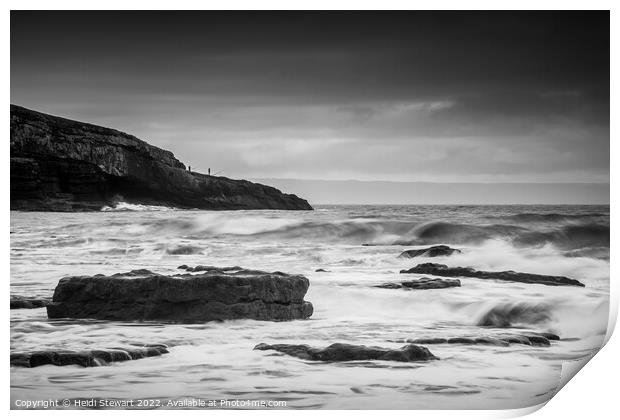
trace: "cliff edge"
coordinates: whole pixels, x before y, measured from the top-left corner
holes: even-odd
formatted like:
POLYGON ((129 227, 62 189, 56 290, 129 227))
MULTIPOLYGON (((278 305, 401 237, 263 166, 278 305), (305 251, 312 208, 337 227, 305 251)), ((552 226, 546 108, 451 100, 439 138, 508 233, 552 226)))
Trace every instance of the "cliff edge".
POLYGON ((308 202, 292 194, 285 194, 275 188, 243 180, 237 180, 191 172, 170 152, 151 145, 133 136, 116 130, 44 114, 11 104, 10 144, 11 200, 11 210, 50 211, 82 211, 95 210, 123 201, 130 203, 217 210, 250 209, 313 210, 308 202))

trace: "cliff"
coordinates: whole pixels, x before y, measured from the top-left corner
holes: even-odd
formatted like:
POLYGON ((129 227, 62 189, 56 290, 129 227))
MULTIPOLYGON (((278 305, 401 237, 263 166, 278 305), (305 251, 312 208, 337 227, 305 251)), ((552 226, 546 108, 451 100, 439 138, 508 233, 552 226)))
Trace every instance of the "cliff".
POLYGON ((135 137, 116 130, 53 116, 11 105, 10 143, 11 164, 11 210, 53 211, 73 211, 96 210, 119 201, 143 204, 218 210, 237 209, 267 209, 312 210, 308 202, 292 194, 285 194, 275 188, 243 180, 237 180, 191 172, 171 152, 153 146, 135 137))

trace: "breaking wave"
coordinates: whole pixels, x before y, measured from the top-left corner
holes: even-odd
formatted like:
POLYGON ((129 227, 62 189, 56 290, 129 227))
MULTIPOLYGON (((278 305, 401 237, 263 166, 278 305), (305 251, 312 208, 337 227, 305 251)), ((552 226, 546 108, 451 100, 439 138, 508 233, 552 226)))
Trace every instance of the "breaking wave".
POLYGON ((534 246, 546 243, 550 243, 564 249, 592 248, 593 247, 609 247, 610 243, 610 230, 609 226, 598 224, 586 224, 582 225, 571 225, 565 226, 559 229, 542 232, 527 232, 519 236, 515 241, 518 245, 527 246, 534 245, 534 246))
POLYGON ((492 216, 487 219, 498 219, 511 221, 519 223, 552 223, 565 222, 590 220, 608 217, 610 215, 603 213, 591 213, 573 214, 551 213, 519 213, 519 214, 503 216, 492 216))
POLYGON ((567 225, 553 229, 543 230, 535 230, 513 225, 470 225, 439 222, 431 222, 417 227, 412 231, 413 237, 409 238, 405 237, 394 242, 393 245, 424 245, 445 242, 453 244, 478 244, 488 240, 495 239, 504 240, 520 247, 538 247, 550 244, 560 249, 569 250, 591 248, 610 247, 610 231, 608 225, 597 224, 567 225))
POLYGON ((567 224, 549 227, 531 226, 522 226, 511 224, 480 224, 452 223, 440 221, 418 222, 365 218, 345 219, 333 221, 306 221, 295 218, 278 218, 250 215, 235 215, 206 214, 190 218, 166 219, 144 222, 143 227, 149 233, 153 232, 180 235, 195 238, 205 238, 228 235, 287 240, 300 240, 325 243, 331 241, 343 242, 354 245, 396 245, 407 246, 439 244, 466 245, 478 245, 490 240, 500 240, 518 247, 539 247, 551 245, 563 251, 574 251, 578 254, 587 255, 591 252, 597 255, 610 247, 610 232, 608 224, 598 223, 567 224))
POLYGON ((472 225, 441 222, 429 222, 416 227, 413 231, 414 237, 410 240, 399 241, 395 244, 400 245, 430 244, 440 242, 446 242, 458 244, 465 244, 480 243, 490 239, 512 239, 518 237, 518 235, 527 232, 526 228, 517 226, 496 224, 492 225, 472 225))
POLYGON ((126 211, 173 211, 178 209, 171 207, 151 205, 135 204, 124 202, 119 202, 112 206, 105 206, 100 210, 103 212, 126 211))

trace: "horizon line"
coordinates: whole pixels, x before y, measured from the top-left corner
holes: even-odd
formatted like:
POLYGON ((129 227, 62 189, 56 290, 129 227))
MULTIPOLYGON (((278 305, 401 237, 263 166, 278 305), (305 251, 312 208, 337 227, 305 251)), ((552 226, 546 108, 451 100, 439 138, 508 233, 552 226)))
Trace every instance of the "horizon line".
POLYGON ((318 182, 352 182, 369 183, 373 182, 396 183, 438 184, 488 184, 492 185, 513 184, 544 185, 548 184, 559 185, 610 185, 610 181, 584 182, 537 182, 515 181, 496 182, 482 181, 474 181, 462 182, 456 181, 452 182, 432 181, 403 181, 381 180, 369 180, 347 179, 340 180, 338 179, 323 179, 301 178, 292 178, 288 177, 284 178, 270 177, 248 177, 248 179, 255 180, 307 181, 318 182))

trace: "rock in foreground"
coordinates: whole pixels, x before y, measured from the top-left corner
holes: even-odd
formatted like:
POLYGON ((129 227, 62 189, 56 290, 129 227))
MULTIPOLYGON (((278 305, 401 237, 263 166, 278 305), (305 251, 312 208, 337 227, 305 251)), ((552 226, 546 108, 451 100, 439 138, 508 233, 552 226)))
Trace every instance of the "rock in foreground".
POLYGON ((129 348, 117 348, 101 350, 90 350, 81 352, 69 351, 39 351, 24 353, 13 353, 10 357, 10 365, 31 368, 49 364, 58 366, 75 365, 86 367, 100 366, 115 362, 141 359, 143 358, 157 356, 168 353, 166 345, 146 345, 144 346, 129 348))
POLYGON ((439 245, 421 249, 417 249, 407 250, 403 252, 399 255, 399 258, 431 257, 449 256, 455 253, 460 253, 463 251, 444 245, 439 245))
POLYGON ((561 276, 552 276, 510 271, 493 272, 481 271, 476 270, 470 267, 448 267, 447 265, 432 263, 424 263, 412 268, 408 270, 401 270, 400 273, 406 273, 423 274, 450 277, 470 277, 484 279, 491 279, 508 281, 526 283, 532 283, 555 286, 573 286, 586 287, 582 283, 576 280, 561 276))
POLYGON ((439 360, 427 348, 411 344, 398 349, 391 349, 378 347, 336 343, 324 348, 315 348, 304 344, 300 345, 286 344, 277 344, 271 345, 262 343, 255 346, 254 350, 272 350, 305 360, 329 362, 357 361, 364 360, 382 360, 387 361, 410 362, 433 360, 439 360))
POLYGON ((419 290, 434 289, 439 289, 455 287, 460 287, 461 285, 460 280, 455 279, 428 278, 424 277, 419 279, 401 282, 402 283, 385 283, 374 287, 378 288, 393 289, 415 289, 419 290))
POLYGON ((222 269, 212 268, 209 272, 198 274, 162 275, 146 270, 139 270, 107 276, 103 275, 66 277, 60 280, 54 292, 53 301, 47 306, 48 318, 87 318, 117 320, 164 320, 180 322, 201 322, 231 319, 281 320, 304 319, 311 316, 313 311, 312 304, 303 300, 310 283, 306 277, 278 272, 271 273, 254 270, 244 270, 238 267, 226 267, 222 269))

